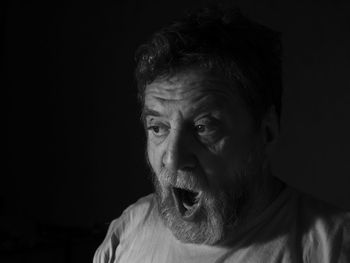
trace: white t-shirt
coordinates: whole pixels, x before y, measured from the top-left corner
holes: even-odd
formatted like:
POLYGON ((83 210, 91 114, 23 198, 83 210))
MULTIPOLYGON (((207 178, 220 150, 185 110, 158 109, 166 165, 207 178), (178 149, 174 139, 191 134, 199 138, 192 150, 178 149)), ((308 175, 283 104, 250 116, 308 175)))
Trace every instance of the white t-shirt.
POLYGON ((181 263, 185 262, 196 263, 229 262, 240 263, 261 262, 275 263, 304 262, 321 263, 325 262, 350 263, 350 213, 343 212, 331 206, 299 192, 291 188, 286 188, 266 210, 251 223, 240 238, 234 238, 227 247, 191 244, 178 241, 163 223, 158 213, 156 201, 153 194, 143 197, 124 211, 122 215, 111 223, 106 238, 97 250, 94 257, 93 263, 125 263, 154 263, 181 263))

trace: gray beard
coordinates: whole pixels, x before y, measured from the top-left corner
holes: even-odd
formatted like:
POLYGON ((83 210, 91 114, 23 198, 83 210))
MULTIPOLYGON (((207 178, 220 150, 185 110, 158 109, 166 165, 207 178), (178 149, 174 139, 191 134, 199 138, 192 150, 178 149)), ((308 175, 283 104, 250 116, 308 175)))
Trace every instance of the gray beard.
POLYGON ((153 179, 158 207, 159 213, 165 224, 172 232, 177 239, 186 243, 191 243, 213 245, 225 240, 227 236, 235 227, 239 223, 242 208, 245 206, 249 199, 249 188, 250 184, 246 175, 237 175, 235 183, 226 188, 218 189, 214 192, 205 191, 203 196, 204 200, 203 205, 195 218, 191 221, 187 221, 182 218, 176 207, 171 193, 162 189, 158 179, 154 174, 153 179))
MULTIPOLYGON (((169 189, 164 189, 156 174, 153 172, 153 180, 159 213, 165 224, 172 232, 175 237, 179 240, 186 243, 191 243, 212 245, 224 242, 237 228, 245 223, 246 219, 244 215, 247 209, 254 209, 254 200, 256 197, 257 189, 261 190, 264 181, 265 159, 259 148, 255 148, 250 153, 239 171, 237 171, 229 182, 222 183, 220 189, 215 189, 199 178, 192 178, 187 183, 199 185, 203 192, 203 204, 199 212, 192 221, 184 220, 175 205, 175 202, 169 189)), ((170 177, 176 177, 176 175, 169 173, 169 171, 164 170, 159 173, 159 178, 170 177)))

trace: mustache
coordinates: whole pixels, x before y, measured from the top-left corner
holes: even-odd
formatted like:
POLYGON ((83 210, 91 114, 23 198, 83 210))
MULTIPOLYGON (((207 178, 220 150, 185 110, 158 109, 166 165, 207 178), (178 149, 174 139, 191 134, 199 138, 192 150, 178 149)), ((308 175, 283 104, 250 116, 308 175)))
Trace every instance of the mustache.
POLYGON ((154 175, 158 180, 160 184, 164 187, 168 187, 170 186, 179 188, 199 191, 203 189, 205 186, 205 178, 203 174, 196 173, 192 171, 179 171, 175 172, 171 171, 164 167, 163 167, 158 174, 157 176, 153 170, 154 175))

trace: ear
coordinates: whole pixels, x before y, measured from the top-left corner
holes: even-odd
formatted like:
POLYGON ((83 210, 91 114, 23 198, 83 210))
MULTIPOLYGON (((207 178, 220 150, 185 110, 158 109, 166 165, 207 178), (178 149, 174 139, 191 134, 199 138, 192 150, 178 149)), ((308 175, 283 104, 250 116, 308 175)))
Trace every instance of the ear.
POLYGON ((279 129, 280 131, 279 123, 276 111, 275 106, 271 106, 269 110, 266 113, 262 121, 262 125, 261 126, 263 138, 263 143, 265 147, 265 152, 269 155, 275 146, 279 137, 279 129))

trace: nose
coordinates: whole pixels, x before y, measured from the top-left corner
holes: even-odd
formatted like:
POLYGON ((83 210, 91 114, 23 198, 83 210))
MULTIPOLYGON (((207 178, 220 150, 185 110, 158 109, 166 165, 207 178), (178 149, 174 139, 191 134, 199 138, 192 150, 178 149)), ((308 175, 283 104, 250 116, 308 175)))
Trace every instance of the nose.
POLYGON ((189 131, 187 131, 183 128, 179 129, 174 129, 169 135, 167 145, 163 157, 162 161, 164 166, 170 171, 175 172, 182 171, 186 171, 196 168, 197 161, 194 149, 194 144, 193 139, 189 131))

